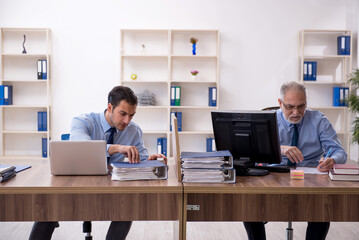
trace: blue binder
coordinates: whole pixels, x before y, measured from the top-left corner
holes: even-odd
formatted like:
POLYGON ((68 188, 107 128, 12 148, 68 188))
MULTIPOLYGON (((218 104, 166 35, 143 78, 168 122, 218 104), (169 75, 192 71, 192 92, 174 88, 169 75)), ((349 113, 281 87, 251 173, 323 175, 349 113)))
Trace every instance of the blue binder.
POLYGON ((338 87, 333 87, 333 106, 338 107, 336 106, 340 106, 340 89, 342 88, 338 87))
POLYGON ((163 142, 163 138, 157 138, 157 152, 158 154, 162 154, 163 150, 162 148, 163 142))
POLYGON ((47 113, 48 112, 44 111, 42 113, 42 122, 43 130, 41 131, 47 131, 47 113))
POLYGON ((350 88, 346 87, 344 89, 344 106, 348 107, 348 103, 349 93, 349 89, 350 88))
POLYGON ((163 138, 162 141, 162 154, 166 156, 167 158, 167 138, 163 138))
POLYGON ((48 153, 47 152, 47 138, 42 138, 42 156, 43 158, 47 158, 48 153))
POLYGON ((317 79, 317 62, 311 62, 312 72, 311 79, 309 80, 316 81, 317 79))
POLYGON ((215 87, 209 87, 209 93, 208 106, 216 106, 217 94, 217 88, 215 87))
POLYGON ((182 131, 182 112, 177 112, 176 114, 178 125, 178 130, 179 132, 182 131))
POLYGON ((5 105, 4 96, 4 85, 0 85, 0 105, 5 105))
POLYGON ((12 105, 13 101, 12 99, 12 95, 13 89, 11 85, 4 85, 4 92, 3 90, 4 98, 4 105, 12 105))
POLYGON ((42 68, 42 78, 40 79, 47 79, 47 60, 41 60, 42 68))
POLYGON ((350 47, 350 43, 351 39, 350 41, 350 36, 345 36, 345 53, 346 55, 350 55, 350 51, 351 51, 350 47))
POLYGON ((43 121, 42 123, 43 120, 42 113, 40 110, 37 115, 38 125, 38 131, 43 131, 43 121))
POLYGON ((304 62, 303 67, 303 80, 308 80, 308 62, 304 62))
POLYGON ((338 36, 337 41, 337 54, 340 55, 346 55, 346 40, 345 38, 347 37, 343 36, 338 36))

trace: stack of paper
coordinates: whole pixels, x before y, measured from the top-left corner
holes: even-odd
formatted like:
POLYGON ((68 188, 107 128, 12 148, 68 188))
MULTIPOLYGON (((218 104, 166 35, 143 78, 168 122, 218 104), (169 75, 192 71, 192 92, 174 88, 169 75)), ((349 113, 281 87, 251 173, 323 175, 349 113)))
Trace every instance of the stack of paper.
POLYGON ((220 151, 216 152, 181 152, 181 164, 182 182, 192 182, 221 183, 219 182, 228 183, 235 183, 235 169, 233 169, 233 157, 229 151, 220 151))
POLYGON ((162 162, 155 160, 151 160, 149 161, 142 161, 139 163, 131 163, 127 162, 113 163, 111 164, 113 168, 112 173, 112 180, 124 181, 131 180, 136 180, 167 179, 167 165, 162 162))

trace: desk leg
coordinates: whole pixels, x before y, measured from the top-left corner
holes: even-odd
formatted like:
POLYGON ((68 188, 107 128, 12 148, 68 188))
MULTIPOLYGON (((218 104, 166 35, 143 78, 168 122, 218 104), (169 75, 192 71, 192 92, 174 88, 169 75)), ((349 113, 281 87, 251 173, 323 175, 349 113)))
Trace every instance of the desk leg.
POLYGON ((182 240, 183 238, 183 203, 182 194, 177 194, 178 198, 178 210, 177 208, 178 214, 178 221, 174 221, 173 224, 173 239, 176 240, 182 240))
POLYGON ((182 210, 183 208, 182 224, 182 240, 186 240, 186 236, 187 222, 187 195, 185 192, 183 195, 183 206, 182 210))

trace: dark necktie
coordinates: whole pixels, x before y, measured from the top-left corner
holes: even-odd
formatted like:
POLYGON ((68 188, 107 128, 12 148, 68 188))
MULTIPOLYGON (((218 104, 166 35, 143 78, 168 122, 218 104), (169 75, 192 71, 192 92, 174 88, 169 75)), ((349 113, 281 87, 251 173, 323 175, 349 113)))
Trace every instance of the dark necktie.
MULTIPOLYGON (((107 131, 109 133, 108 137, 107 144, 113 144, 114 142, 114 133, 116 132, 116 128, 113 127, 111 128, 107 131)), ((110 157, 107 157, 107 161, 109 164, 110 157)))
MULTIPOLYGON (((298 133, 298 129, 297 124, 293 124, 293 132, 291 142, 291 146, 297 146, 299 134, 298 133)), ((287 165, 290 166, 296 166, 296 163, 294 163, 289 160, 288 159, 287 165)))

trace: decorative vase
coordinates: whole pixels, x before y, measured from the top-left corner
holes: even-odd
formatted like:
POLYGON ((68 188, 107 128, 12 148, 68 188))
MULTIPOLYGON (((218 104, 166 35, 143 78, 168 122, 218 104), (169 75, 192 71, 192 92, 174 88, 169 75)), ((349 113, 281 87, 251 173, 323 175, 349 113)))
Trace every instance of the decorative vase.
POLYGON ((197 75, 192 75, 192 80, 195 81, 197 80, 197 75))
POLYGON ((192 46, 192 54, 195 55, 196 55, 196 43, 193 43, 192 46))

